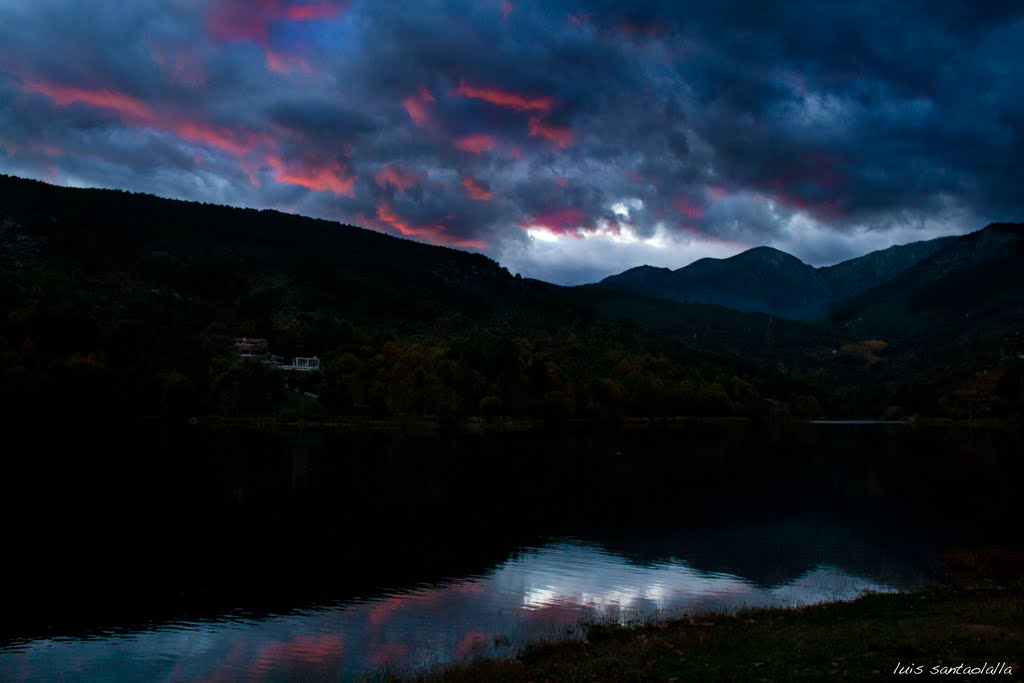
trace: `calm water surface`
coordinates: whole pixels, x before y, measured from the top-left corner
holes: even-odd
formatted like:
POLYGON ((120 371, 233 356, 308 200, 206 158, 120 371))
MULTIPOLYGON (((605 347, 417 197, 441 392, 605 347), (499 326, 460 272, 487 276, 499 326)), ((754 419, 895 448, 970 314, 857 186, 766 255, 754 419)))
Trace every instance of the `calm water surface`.
POLYGON ((793 605, 855 597, 866 591, 904 591, 942 577, 936 558, 951 547, 1020 544, 1012 488, 1021 475, 1016 434, 935 431, 901 426, 786 427, 713 427, 495 435, 330 434, 179 431, 77 434, 74 439, 25 434, 10 436, 0 473, 5 538, 11 551, 2 574, 7 609, 0 619, 0 680, 197 680, 357 678, 382 670, 413 671, 485 654, 503 656, 538 638, 577 636, 589 621, 626 621, 748 606, 793 605))

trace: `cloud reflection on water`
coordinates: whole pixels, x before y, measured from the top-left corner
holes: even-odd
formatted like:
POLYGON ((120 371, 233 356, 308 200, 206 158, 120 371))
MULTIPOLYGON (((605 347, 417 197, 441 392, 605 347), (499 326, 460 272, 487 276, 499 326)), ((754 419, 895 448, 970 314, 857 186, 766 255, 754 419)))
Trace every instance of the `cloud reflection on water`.
POLYGON ((0 678, 40 679, 74 675, 91 679, 212 680, 290 676, 352 676, 384 667, 391 670, 419 669, 480 654, 506 655, 527 642, 543 637, 580 634, 579 625, 596 620, 626 621, 740 607, 787 606, 853 598, 867 591, 893 591, 906 587, 901 580, 878 580, 858 575, 827 563, 817 564, 798 577, 768 587, 728 573, 700 571, 678 558, 641 566, 601 547, 573 541, 561 541, 520 552, 485 574, 289 614, 255 618, 228 615, 219 620, 175 623, 155 629, 82 640, 60 639, 37 640, 0 651, 0 678))

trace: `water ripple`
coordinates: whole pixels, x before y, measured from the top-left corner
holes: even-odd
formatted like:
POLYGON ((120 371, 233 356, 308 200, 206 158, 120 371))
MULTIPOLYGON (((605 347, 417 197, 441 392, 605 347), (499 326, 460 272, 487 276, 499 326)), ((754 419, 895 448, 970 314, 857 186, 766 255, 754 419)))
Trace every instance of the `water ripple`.
POLYGON ((503 656, 535 638, 580 634, 583 623, 606 620, 625 622, 695 612, 851 599, 867 591, 891 591, 904 587, 895 582, 869 578, 826 562, 818 562, 799 575, 774 585, 763 585, 729 572, 703 571, 677 558, 640 565, 604 548, 575 540, 562 540, 520 550, 490 572, 437 583, 423 583, 371 597, 259 618, 246 617, 235 610, 216 620, 174 621, 155 629, 74 639, 58 638, 20 643, 0 651, 0 679, 40 680, 72 676, 97 680, 126 678, 151 680, 258 679, 281 677, 348 677, 379 670, 406 671, 485 654, 503 656))

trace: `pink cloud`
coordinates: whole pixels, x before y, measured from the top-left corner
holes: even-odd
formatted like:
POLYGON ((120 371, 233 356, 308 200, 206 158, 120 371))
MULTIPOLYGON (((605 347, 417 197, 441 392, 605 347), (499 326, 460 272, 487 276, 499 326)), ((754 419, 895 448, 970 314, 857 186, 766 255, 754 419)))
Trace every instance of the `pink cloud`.
POLYGON ((410 117, 417 125, 422 127, 428 122, 429 118, 428 105, 434 102, 435 98, 426 88, 421 86, 416 94, 409 96, 402 100, 402 104, 410 117))
POLYGON ((416 185, 424 179, 425 175, 422 173, 405 170, 394 166, 387 166, 381 168, 375 176, 375 182, 380 187, 392 186, 400 191, 403 191, 416 185))
POLYGON ((242 156, 262 145, 273 146, 273 140, 269 135, 260 133, 239 132, 205 123, 186 119, 177 119, 167 112, 158 112, 136 97, 108 88, 91 89, 75 86, 63 86, 37 81, 29 81, 25 88, 49 97, 58 106, 81 104, 114 112, 125 122, 131 125, 167 131, 186 141, 216 148, 236 156, 242 156))
POLYGON ((551 211, 535 215, 521 222, 522 227, 541 227, 554 234, 579 236, 578 229, 583 226, 586 216, 582 210, 570 208, 551 211))
POLYGON ((335 17, 343 11, 349 3, 348 0, 344 2, 322 2, 288 6, 285 11, 285 16, 292 21, 305 21, 327 19, 335 17))
POLYGON ((455 143, 455 147, 460 150, 475 154, 480 154, 486 151, 494 150, 496 146, 493 136, 482 133, 465 135, 457 139, 455 143))
POLYGON ((267 158, 267 163, 273 172, 275 181, 279 183, 299 186, 316 191, 329 191, 337 195, 354 196, 354 185, 356 177, 349 172, 345 166, 335 160, 325 163, 291 163, 287 162, 275 154, 269 154, 267 158))
POLYGON ((343 2, 317 2, 301 4, 292 4, 282 0, 217 0, 206 19, 207 29, 216 38, 224 42, 251 41, 267 48, 269 40, 270 24, 290 21, 297 22, 331 19, 344 11, 348 4, 347 0, 343 2))
POLYGON ((393 210, 387 202, 381 202, 377 207, 376 217, 378 221, 393 228, 403 235, 413 237, 420 237, 434 243, 467 248, 482 249, 486 248, 486 244, 483 240, 473 239, 462 239, 447 234, 447 229, 442 225, 421 225, 413 224, 393 210))
POLYGON ((294 72, 296 68, 301 71, 307 73, 312 72, 312 67, 301 57, 268 49, 264 50, 268 69, 276 73, 284 75, 290 74, 294 72))
POLYGON ((681 197, 678 197, 671 200, 672 204, 680 214, 694 220, 701 220, 704 216, 704 208, 698 205, 692 203, 681 197))
POLYGON ((478 99, 496 105, 519 111, 538 111, 547 112, 551 110, 554 100, 549 96, 530 96, 487 86, 477 86, 469 85, 461 80, 459 85, 454 92, 464 97, 478 99))
POLYGON ((337 0, 292 4, 284 0, 217 0, 206 18, 207 31, 218 41, 227 43, 249 41, 261 46, 264 51, 268 70, 283 74, 291 73, 289 64, 293 62, 305 71, 310 69, 301 58, 287 55, 279 50, 271 49, 271 26, 285 22, 298 22, 321 21, 336 17, 347 8, 348 0, 337 0))
POLYGON ((154 119, 154 115, 149 106, 137 98, 115 90, 103 88, 91 89, 74 86, 63 86, 35 81, 29 81, 26 86, 29 90, 40 93, 48 97, 60 106, 67 106, 73 104, 84 104, 97 108, 112 110, 126 118, 135 121, 154 119))
POLYGON ((478 201, 490 201, 493 196, 491 191, 482 183, 478 180, 470 176, 463 177, 462 184, 472 199, 478 201))
POLYGON ((268 134, 256 133, 237 133, 228 129, 190 121, 167 121, 162 126, 182 139, 187 141, 217 148, 236 156, 241 156, 253 151, 259 146, 274 146, 274 141, 268 134))
POLYGON ((556 126, 548 123, 538 116, 531 116, 529 119, 529 132, 531 136, 540 137, 553 143, 560 148, 564 148, 572 144, 574 138, 574 134, 569 128, 556 126))

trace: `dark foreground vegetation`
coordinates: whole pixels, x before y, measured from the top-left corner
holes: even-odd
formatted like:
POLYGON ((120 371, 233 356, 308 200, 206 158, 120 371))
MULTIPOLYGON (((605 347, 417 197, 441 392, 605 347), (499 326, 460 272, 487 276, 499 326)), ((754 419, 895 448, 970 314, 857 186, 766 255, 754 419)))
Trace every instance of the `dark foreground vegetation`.
POLYGON ((1020 680, 1024 644, 1024 587, 1006 588, 941 588, 910 594, 874 594, 850 603, 835 603, 792 610, 780 609, 749 611, 727 616, 710 614, 687 619, 634 627, 591 626, 585 640, 531 645, 513 661, 483 660, 418 679, 456 681, 693 681, 886 680, 910 666, 910 678, 939 676, 941 680, 1020 680), (970 672, 970 668, 1001 666, 1001 674, 970 672))
POLYGON ((627 417, 724 416, 1014 418, 1024 404, 1024 286, 1016 265, 1024 249, 1019 226, 994 226, 921 253, 936 261, 916 270, 900 259, 893 279, 833 305, 831 318, 804 322, 712 305, 658 299, 599 286, 564 288, 516 276, 482 255, 426 245, 334 223, 267 211, 236 209, 114 191, 73 189, 2 176, 0 191, 0 414, 17 418, 172 417, 206 416, 296 418, 413 416, 442 421, 476 417, 617 420, 627 417), (320 372, 286 372, 238 355, 235 337, 265 338, 276 355, 320 358, 320 372))

